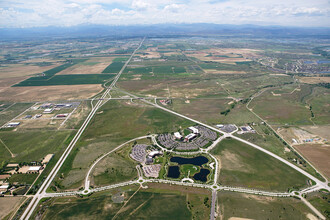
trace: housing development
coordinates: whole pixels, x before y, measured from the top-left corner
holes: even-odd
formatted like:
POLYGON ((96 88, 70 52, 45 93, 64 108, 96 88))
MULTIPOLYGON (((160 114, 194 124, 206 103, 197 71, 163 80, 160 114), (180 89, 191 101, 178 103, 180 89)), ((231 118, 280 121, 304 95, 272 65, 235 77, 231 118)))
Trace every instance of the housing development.
POLYGON ((231 219, 330 219, 330 162, 330 122, 329 99, 330 43, 328 38, 317 35, 307 35, 302 31, 300 38, 294 38, 289 34, 279 38, 273 33, 262 34, 230 33, 217 34, 211 32, 203 34, 131 34, 126 36, 56 37, 45 40, 3 40, 0 58, 0 219, 7 219, 231 219))

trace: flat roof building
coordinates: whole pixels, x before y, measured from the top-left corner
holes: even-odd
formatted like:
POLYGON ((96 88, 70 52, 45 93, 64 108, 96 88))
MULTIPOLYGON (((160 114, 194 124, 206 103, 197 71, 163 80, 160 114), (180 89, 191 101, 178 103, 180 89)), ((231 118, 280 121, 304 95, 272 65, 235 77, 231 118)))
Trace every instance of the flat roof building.
POLYGON ((7 124, 7 127, 16 127, 21 124, 20 123, 20 122, 11 122, 7 124))
POLYGON ((180 140, 180 138, 181 140, 183 136, 178 132, 175 132, 174 134, 175 138, 180 140))
POLYGON ((197 134, 199 133, 199 130, 197 128, 190 126, 192 127, 187 128, 190 130, 194 133, 197 134))
POLYGON ((48 114, 52 112, 54 110, 52 108, 48 108, 44 110, 43 113, 44 113, 48 114))
POLYGON ((197 135, 193 133, 190 134, 185 137, 185 139, 189 141, 195 138, 197 135))

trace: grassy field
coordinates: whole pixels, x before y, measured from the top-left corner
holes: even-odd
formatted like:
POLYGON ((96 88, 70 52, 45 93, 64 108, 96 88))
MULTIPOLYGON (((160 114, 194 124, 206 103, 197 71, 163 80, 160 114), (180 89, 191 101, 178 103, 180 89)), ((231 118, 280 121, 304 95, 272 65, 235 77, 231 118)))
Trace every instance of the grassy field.
POLYGON ((101 219, 113 219, 116 215, 116 219, 201 219, 205 219, 209 217, 210 209, 210 204, 209 191, 198 189, 194 191, 190 188, 164 185, 158 184, 149 184, 149 189, 140 189, 136 186, 128 186, 124 188, 95 193, 87 198, 68 197, 66 198, 55 198, 45 201, 39 205, 38 209, 35 215, 42 219, 61 219, 65 218, 76 219, 88 219, 92 218, 101 219), (114 196, 120 194, 124 197, 124 203, 115 203, 113 200, 114 196))
POLYGON ((330 205, 329 207, 330 199, 330 193, 328 192, 318 192, 311 194, 307 195, 307 200, 316 208, 328 219, 330 218, 330 205))
POLYGON ((276 96, 272 95, 268 90, 260 96, 254 99, 249 106, 251 108, 262 118, 270 123, 281 124, 292 124, 297 125, 302 124, 307 125, 313 123, 309 119, 311 116, 309 109, 304 106, 305 105, 297 101, 293 100, 292 98, 288 99, 281 96, 276 96))
MULTIPOLYGON (((264 148, 272 152, 300 167, 321 180, 323 180, 323 178, 309 165, 296 153, 292 150, 289 149, 289 146, 285 145, 282 141, 282 140, 275 136, 273 132, 265 125, 260 124, 256 124, 256 125, 252 127, 255 129, 257 133, 252 134, 254 133, 239 134, 241 135, 235 134, 235 135, 239 137, 264 148), (299 166, 297 163, 298 160, 300 162, 299 166)), ((326 148, 321 150, 326 151, 326 148)))
POLYGON ((98 163, 94 169, 94 172, 92 173, 94 181, 94 186, 100 186, 113 184, 131 180, 137 177, 137 171, 135 167, 138 163, 134 161, 128 156, 134 143, 132 143, 117 151, 111 154, 98 163))
POLYGON ((7 107, 9 108, 4 109, 1 111, 0 112, 0 126, 4 125, 6 123, 33 105, 35 103, 9 103, 11 104, 7 107))
POLYGON ((47 131, 38 130, 34 131, 0 131, 0 137, 3 141, 13 153, 16 157, 12 158, 6 149, 1 145, 0 150, 0 165, 3 166, 4 164, 9 162, 14 163, 40 161, 48 154, 54 154, 58 153, 61 148, 63 148, 63 141, 67 138, 71 131, 47 131))
POLYGON ((313 90, 312 94, 307 98, 307 102, 312 108, 313 116, 314 114, 313 122, 317 124, 317 125, 330 124, 330 113, 328 105, 329 105, 330 94, 329 89, 319 87, 315 87, 313 90))
POLYGON ((229 219, 233 217, 239 218, 254 219, 295 219, 299 220, 304 219, 308 220, 307 214, 311 215, 311 210, 300 201, 298 199, 290 198, 277 198, 244 194, 240 193, 224 192, 219 192, 218 195, 219 210, 221 214, 221 218, 217 219, 229 219))
POLYGON ((30 78, 15 85, 14 86, 42 86, 63 85, 69 85, 90 84, 101 84, 110 79, 114 77, 114 75, 112 74, 76 74, 72 75, 56 75, 46 80, 37 78, 38 77, 32 78, 30 78))
POLYGON ((38 174, 16 174, 12 175, 9 179, 9 183, 12 184, 16 182, 19 184, 29 185, 33 183, 36 178, 37 178, 38 174))
POLYGON ((146 135, 149 133, 159 133, 177 131, 180 127, 187 127, 194 124, 184 119, 179 118, 161 110, 152 107, 148 107, 138 104, 133 104, 128 102, 108 101, 96 114, 82 136, 76 147, 65 162, 59 173, 58 179, 56 180, 58 184, 62 185, 62 189, 76 188, 80 187, 88 169, 91 164, 95 159, 119 145, 133 138, 146 135))
POLYGON ((301 188, 306 187, 308 178, 297 172, 291 168, 275 159, 245 144, 232 139, 225 139, 217 145, 217 147, 213 149, 211 153, 220 159, 221 165, 218 181, 223 185, 247 187, 275 191, 286 191, 290 188, 301 188))

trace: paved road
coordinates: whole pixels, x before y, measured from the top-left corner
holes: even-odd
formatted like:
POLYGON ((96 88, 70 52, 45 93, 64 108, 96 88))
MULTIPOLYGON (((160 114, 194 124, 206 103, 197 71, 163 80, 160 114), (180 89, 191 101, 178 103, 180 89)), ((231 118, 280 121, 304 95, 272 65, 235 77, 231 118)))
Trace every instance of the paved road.
POLYGON ((80 128, 69 145, 68 146, 65 151, 43 183, 38 191, 33 198, 21 217, 21 219, 29 219, 33 212, 37 206, 40 200, 43 196, 44 195, 46 190, 49 186, 66 159, 84 131, 98 109, 105 103, 106 103, 106 100, 103 100, 110 92, 115 85, 124 70, 136 52, 141 46, 145 38, 144 38, 139 45, 134 51, 126 62, 125 64, 120 71, 113 80, 111 84, 102 95, 101 98, 95 105, 81 127, 80 128))
POLYGON ((121 148, 127 144, 137 140, 144 139, 152 136, 150 135, 146 135, 148 136, 143 136, 136 138, 130 140, 120 145, 107 153, 103 155, 94 162, 88 171, 88 172, 85 179, 85 191, 89 191, 90 181, 89 179, 90 175, 90 174, 96 165, 100 161, 105 157, 121 148))
POLYGON ((210 216, 210 220, 214 220, 215 218, 216 200, 217 202, 217 190, 213 190, 212 193, 211 209, 210 216))

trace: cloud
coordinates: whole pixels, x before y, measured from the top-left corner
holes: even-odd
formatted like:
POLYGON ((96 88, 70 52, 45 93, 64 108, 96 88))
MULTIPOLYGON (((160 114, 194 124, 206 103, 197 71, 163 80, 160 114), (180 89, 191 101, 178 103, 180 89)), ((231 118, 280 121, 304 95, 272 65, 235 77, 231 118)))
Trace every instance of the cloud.
POLYGON ((64 26, 76 25, 85 23, 96 24, 148 24, 178 22, 185 23, 205 22, 210 23, 237 24, 259 24, 307 26, 330 26, 329 19, 330 9, 328 0, 316 0, 312 1, 308 0, 279 0, 275 1, 255 0, 41 0, 2 0, 0 3, 0 27, 22 27, 45 26, 51 25, 64 26))
POLYGON ((178 10, 182 8, 182 7, 181 5, 175 4, 169 4, 171 5, 167 5, 164 7, 164 11, 165 11, 176 13, 180 11, 178 10))

